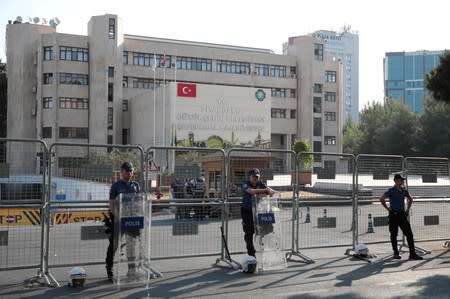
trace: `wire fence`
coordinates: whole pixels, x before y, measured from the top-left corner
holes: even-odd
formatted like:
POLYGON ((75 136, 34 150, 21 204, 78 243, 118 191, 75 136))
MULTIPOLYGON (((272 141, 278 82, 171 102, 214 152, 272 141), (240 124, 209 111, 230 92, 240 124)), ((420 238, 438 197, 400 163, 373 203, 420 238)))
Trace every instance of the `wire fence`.
POLYGON ((152 209, 150 243, 151 258, 159 265, 177 258, 212 256, 225 261, 225 241, 232 255, 246 253, 241 215, 242 190, 251 170, 258 167, 263 182, 275 191, 279 207, 277 223, 281 225, 281 249, 287 253, 300 256, 300 249, 334 246, 353 246, 357 243, 389 243, 388 215, 379 202, 380 196, 393 185, 393 177, 397 172, 407 176, 407 187, 415 200, 410 215, 410 221, 416 241, 449 240, 450 222, 450 180, 448 159, 375 155, 358 155, 323 153, 301 153, 297 155, 290 151, 277 150, 233 149, 227 151, 205 148, 151 147, 146 151, 137 146, 56 143, 49 148, 41 140, 26 140, 0 139, 0 270, 19 268, 38 268, 48 285, 53 285, 49 267, 104 263, 108 241, 104 229, 103 219, 108 215, 110 186, 120 178, 120 165, 125 161, 132 161, 136 170, 135 179, 140 183, 141 191, 151 193, 152 209), (224 239, 221 234, 221 226, 224 230, 224 239))

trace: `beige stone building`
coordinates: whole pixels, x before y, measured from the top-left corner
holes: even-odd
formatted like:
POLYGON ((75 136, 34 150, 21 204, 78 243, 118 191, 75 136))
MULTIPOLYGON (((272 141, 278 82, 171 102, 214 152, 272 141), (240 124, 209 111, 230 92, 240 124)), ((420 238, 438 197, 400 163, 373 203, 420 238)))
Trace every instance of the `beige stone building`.
MULTIPOLYGON (((283 56, 266 49, 245 47, 140 36, 125 34, 122 20, 116 15, 93 16, 88 24, 88 36, 59 33, 51 26, 15 22, 7 25, 8 103, 8 138, 43 138, 47 143, 64 142, 113 144, 170 145, 193 134, 201 141, 215 135, 235 144, 250 145, 257 140, 263 140, 273 148, 290 149, 294 138, 304 138, 314 145, 314 151, 340 152, 342 147, 342 72, 340 63, 324 55, 323 42, 310 36, 290 38, 284 47, 283 56)), ((66 153, 67 157, 83 153, 66 153)))

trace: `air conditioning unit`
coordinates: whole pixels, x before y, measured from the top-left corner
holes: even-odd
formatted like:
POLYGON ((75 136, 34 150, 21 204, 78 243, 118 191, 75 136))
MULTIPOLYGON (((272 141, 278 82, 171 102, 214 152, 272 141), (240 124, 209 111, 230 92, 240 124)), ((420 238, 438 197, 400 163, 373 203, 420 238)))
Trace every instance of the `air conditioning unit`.
POLYGON ((34 108, 36 107, 32 108, 31 114, 33 115, 31 116, 36 116, 36 108, 34 108))
POLYGON ((32 88, 32 92, 35 93, 37 92, 37 88, 36 85, 33 85, 32 88))

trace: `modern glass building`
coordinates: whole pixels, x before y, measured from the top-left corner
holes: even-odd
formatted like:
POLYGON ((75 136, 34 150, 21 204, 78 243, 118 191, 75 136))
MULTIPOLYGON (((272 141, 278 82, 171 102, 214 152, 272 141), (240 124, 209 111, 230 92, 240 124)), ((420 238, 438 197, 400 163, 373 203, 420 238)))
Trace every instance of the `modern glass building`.
POLYGON ((439 57, 445 51, 416 51, 412 52, 386 52, 384 60, 384 89, 385 97, 395 100, 400 100, 411 107, 411 111, 421 114, 424 110, 423 102, 426 91, 424 80, 426 74, 435 68, 439 63, 439 57))

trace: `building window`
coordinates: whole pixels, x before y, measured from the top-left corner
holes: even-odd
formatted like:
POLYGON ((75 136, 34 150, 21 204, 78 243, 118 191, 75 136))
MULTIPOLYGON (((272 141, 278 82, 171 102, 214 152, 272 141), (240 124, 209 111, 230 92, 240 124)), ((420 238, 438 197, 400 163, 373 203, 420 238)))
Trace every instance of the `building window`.
POLYGON ((128 88, 128 77, 123 77, 122 80, 122 85, 124 88, 128 88))
POLYGON ((272 97, 286 97, 286 89, 280 88, 273 88, 272 87, 271 92, 272 97))
POLYGON ((63 138, 80 139, 84 139, 88 138, 88 128, 68 127, 60 127, 59 130, 59 138, 63 138))
POLYGON ((124 51, 123 54, 123 64, 128 64, 128 51, 124 51))
POLYGON ((285 143, 285 137, 284 139, 285 135, 281 134, 280 137, 280 145, 284 145, 285 143))
POLYGON ((290 70, 290 77, 292 78, 296 78, 296 67, 292 67, 291 65, 290 70))
MULTIPOLYGON (((320 153, 322 152, 322 142, 320 141, 314 141, 313 144, 313 152, 320 153)), ((321 162, 322 160, 322 155, 320 154, 315 154, 314 157, 313 156, 315 162, 321 162)))
POLYGON ((291 119, 295 119, 296 117, 296 110, 290 110, 290 117, 291 119))
POLYGON ((286 66, 272 65, 270 67, 270 73, 272 77, 286 77, 286 66))
POLYGON ((88 104, 88 99, 86 98, 74 98, 62 97, 60 98, 59 99, 59 108, 62 109, 70 109, 87 110, 89 105, 88 104))
POLYGON ((271 117, 274 118, 286 118, 286 109, 282 109, 272 108, 271 111, 271 117))
POLYGON ((336 112, 325 112, 324 115, 325 120, 328 121, 336 121, 336 112))
POLYGON ((292 98, 296 98, 296 90, 294 89, 290 89, 290 97, 292 98))
POLYGON ((241 74, 249 74, 250 72, 250 64, 241 62, 231 61, 217 60, 216 65, 216 72, 232 73, 241 74))
POLYGON ((154 56, 148 53, 143 53, 133 52, 133 65, 148 66, 154 66, 154 62, 152 58, 154 56))
POLYGON ((336 83, 336 71, 326 71, 325 74, 325 81, 328 82, 332 83, 336 83))
POLYGON ((53 84, 53 73, 44 73, 43 76, 43 84, 53 84))
POLYGON ((114 92, 113 83, 108 83, 108 102, 112 102, 114 97, 114 92))
POLYGON ((313 86, 313 92, 316 93, 322 93, 322 84, 318 84, 316 82, 313 86))
POLYGON ((324 143, 326 145, 336 145, 336 137, 334 136, 325 136, 324 143))
POLYGON ((52 138, 52 127, 43 127, 42 130, 42 138, 52 138))
POLYGON ((52 97, 44 97, 43 100, 43 109, 52 109, 53 107, 53 101, 52 97))
POLYGON ((58 81, 62 84, 66 84, 83 85, 88 85, 88 75, 86 74, 65 73, 60 73, 60 81, 58 81))
POLYGON ((128 111, 128 100, 126 99, 125 98, 122 102, 122 111, 128 111))
POLYGON ((320 97, 314 97, 313 100, 313 113, 321 113, 322 111, 321 112, 322 104, 322 98, 320 97))
POLYGON ((108 124, 108 129, 113 129, 113 108, 111 107, 109 107, 108 110, 107 120, 108 124))
POLYGON ((200 71, 207 71, 211 72, 212 70, 212 60, 210 59, 197 58, 189 57, 177 57, 176 62, 176 67, 179 69, 193 70, 200 71))
POLYGON ((157 80, 155 84, 153 83, 153 79, 137 78, 133 78, 132 81, 132 86, 133 88, 146 89, 152 89, 154 86, 158 87, 161 85, 161 81, 157 80))
POLYGON ((256 64, 255 67, 255 74, 261 76, 269 76, 269 65, 265 64, 256 64))
POLYGON ((128 143, 128 132, 129 130, 124 128, 123 130, 122 128, 122 143, 123 145, 127 145, 128 143))
POLYGON ((88 49, 86 48, 68 47, 64 46, 60 46, 60 60, 77 61, 83 62, 87 62, 88 60, 88 49))
POLYGON ((336 93, 334 92, 326 92, 325 95, 325 101, 330 102, 336 102, 336 93))
POLYGON ((314 44, 314 60, 319 61, 323 61, 323 44, 314 44))
POLYGON ((110 66, 108 68, 108 77, 113 78, 114 76, 114 67, 110 66))
POLYGON ((322 120, 321 118, 317 118, 315 117, 313 121, 313 136, 322 136, 322 120))
POLYGON ((115 18, 109 18, 108 33, 109 40, 110 39, 115 39, 116 27, 116 22, 115 18))
POLYGON ((43 50, 44 50, 43 53, 43 60, 47 61, 49 60, 53 60, 53 47, 49 46, 51 47, 44 47, 43 50))

